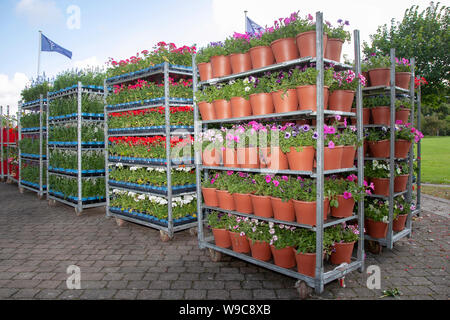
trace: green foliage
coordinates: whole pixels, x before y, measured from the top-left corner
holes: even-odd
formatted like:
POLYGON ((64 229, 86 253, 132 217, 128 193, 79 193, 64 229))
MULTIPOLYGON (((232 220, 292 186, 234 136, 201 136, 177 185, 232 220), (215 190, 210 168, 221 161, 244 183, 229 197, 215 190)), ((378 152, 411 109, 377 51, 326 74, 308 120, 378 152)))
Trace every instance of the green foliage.
MULTIPOLYGON (((38 113, 30 113, 28 114, 24 114, 20 117, 20 121, 22 128, 35 128, 40 127, 40 114, 38 113)), ((42 125, 45 126, 46 120, 46 112, 42 112, 42 125)))
MULTIPOLYGON (((316 253, 316 232, 310 230, 304 229, 300 229, 295 231, 296 235, 294 238, 294 244, 297 250, 297 253, 316 253)), ((333 243, 334 243, 332 235, 327 228, 323 235, 323 244, 324 252, 331 253, 333 243)))
MULTIPOLYGON (((71 123, 60 126, 56 126, 52 127, 49 131, 49 141, 71 142, 78 141, 78 128, 76 123, 71 123)), ((104 131, 102 126, 98 125, 86 124, 82 124, 81 131, 81 138, 82 142, 100 142, 104 141, 104 131)))
MULTIPOLYGON (((319 71, 314 67, 307 67, 309 68, 295 69, 293 70, 292 79, 292 83, 294 87, 308 85, 315 85, 317 82, 317 78, 319 71)), ((329 67, 328 69, 324 70, 324 86, 331 87, 335 81, 333 77, 334 69, 329 67)))
POLYGON ((226 39, 224 45, 225 49, 228 54, 232 54, 245 53, 249 51, 250 47, 250 43, 246 39, 232 36, 226 39))
MULTIPOLYGON (((51 100, 50 105, 49 112, 49 116, 55 116, 66 115, 74 113, 77 113, 78 107, 78 101, 76 96, 71 96, 63 98, 51 100)), ((98 96, 94 96, 83 94, 81 104, 81 113, 104 113, 104 106, 102 98, 98 96)))
MULTIPOLYGON (((72 197, 78 197, 78 184, 77 179, 60 177, 53 175, 49 176, 50 189, 53 191, 60 192, 64 194, 65 198, 72 197)), ((105 196, 105 178, 82 178, 82 198, 89 197, 105 196)))
POLYGON ((229 218, 227 214, 222 213, 214 211, 213 211, 208 214, 207 218, 207 222, 209 227, 215 229, 225 229, 228 227, 229 223, 229 218))
MULTIPOLYGON (((39 136, 34 136, 36 137, 26 137, 22 139, 19 143, 21 153, 26 153, 30 154, 39 155, 40 154, 39 149, 39 136)), ((46 139, 42 138, 42 154, 45 155, 46 153, 46 148, 47 144, 46 143, 46 139)))
POLYGON ((21 92, 21 97, 23 102, 27 102, 34 101, 40 99, 40 95, 42 94, 44 99, 46 98, 47 94, 47 92, 51 90, 51 85, 47 80, 41 81, 32 80, 32 82, 24 88, 21 92))
POLYGON ((304 126, 299 128, 297 127, 289 127, 284 131, 280 130, 279 144, 281 148, 281 151, 285 153, 290 152, 290 148, 292 147, 296 148, 296 151, 300 152, 302 149, 302 147, 312 146, 316 146, 315 132, 308 126, 304 126))
MULTIPOLYGON (((50 164, 52 167, 59 168, 77 170, 78 166, 77 155, 77 151, 67 150, 50 150, 50 164)), ((100 170, 105 168, 105 157, 103 151, 91 150, 87 151, 83 151, 82 156, 82 170, 100 170)))
POLYGON ((100 68, 87 68, 89 69, 79 70, 77 69, 67 70, 57 75, 53 83, 52 91, 57 91, 75 85, 80 82, 84 85, 90 85, 103 86, 104 82, 105 75, 100 68))
MULTIPOLYGON (((26 164, 22 164, 20 175, 21 175, 21 179, 25 181, 34 183, 39 184, 39 166, 27 164, 25 163, 26 164)), ((42 172, 42 181, 43 185, 46 185, 46 173, 45 171, 46 169, 43 165, 42 172)))
MULTIPOLYGON (((117 181, 135 183, 141 185, 167 186, 167 174, 165 168, 138 167, 140 166, 125 167, 119 166, 110 171, 110 178, 117 181)), ((172 176, 172 185, 174 186, 193 185, 196 181, 195 172, 190 169, 176 168, 178 169, 172 169, 171 178, 172 176)))

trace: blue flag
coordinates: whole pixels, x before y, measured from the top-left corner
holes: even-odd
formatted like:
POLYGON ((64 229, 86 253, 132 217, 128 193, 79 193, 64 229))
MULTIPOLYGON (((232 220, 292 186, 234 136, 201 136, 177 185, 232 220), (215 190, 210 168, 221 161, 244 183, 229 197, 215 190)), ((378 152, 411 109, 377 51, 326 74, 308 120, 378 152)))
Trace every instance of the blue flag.
POLYGON ((70 59, 72 58, 72 52, 60 46, 42 34, 41 35, 41 51, 57 52, 63 55, 64 55, 70 59))
POLYGON ((259 25, 249 18, 247 16, 246 21, 246 32, 253 34, 261 32, 265 31, 264 30, 264 28, 263 28, 259 25))

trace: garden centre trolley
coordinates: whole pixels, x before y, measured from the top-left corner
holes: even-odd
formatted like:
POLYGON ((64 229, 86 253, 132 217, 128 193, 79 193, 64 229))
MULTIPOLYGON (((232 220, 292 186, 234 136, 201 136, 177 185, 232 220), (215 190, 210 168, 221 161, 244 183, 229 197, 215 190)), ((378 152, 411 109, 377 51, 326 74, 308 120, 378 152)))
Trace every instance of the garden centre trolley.
POLYGON ((47 135, 47 127, 44 126, 44 117, 48 107, 47 99, 45 99, 41 93, 40 99, 24 103, 19 102, 18 111, 18 129, 19 151, 19 190, 22 194, 25 188, 26 189, 37 193, 39 198, 42 198, 47 192, 47 185, 44 181, 44 175, 47 170, 47 156, 43 146, 45 139, 44 135, 47 135), (39 127, 23 128, 21 121, 22 117, 27 111, 30 113, 39 114, 39 127), (30 138, 34 144, 36 140, 39 142, 39 151, 36 153, 24 153, 23 150, 22 142, 26 138, 30 138), (38 175, 39 179, 36 181, 28 181, 23 179, 25 172, 24 168, 31 166, 32 168, 36 168, 36 163, 39 171, 38 175))
POLYGON ((171 148, 171 137, 191 137, 194 128, 190 126, 175 126, 171 125, 170 107, 192 106, 192 99, 174 98, 170 96, 169 76, 192 79, 192 67, 175 65, 165 62, 145 69, 113 77, 106 79, 104 84, 105 118, 105 132, 106 150, 105 154, 106 180, 106 216, 115 218, 119 227, 125 221, 136 223, 159 230, 161 241, 168 241, 173 238, 174 232, 189 229, 192 235, 196 232, 197 220, 195 211, 182 219, 175 219, 173 215, 172 204, 175 197, 187 196, 196 194, 196 185, 178 186, 173 186, 171 170, 180 165, 187 168, 194 168, 192 155, 184 156, 182 158, 172 155, 171 148), (164 159, 127 157, 115 156, 109 153, 110 137, 154 137, 161 136, 166 138, 164 159), (157 98, 111 105, 106 105, 106 100, 110 90, 114 85, 129 84, 146 78, 151 81, 162 80, 164 85, 164 96, 157 98), (110 207, 114 189, 123 192, 130 192, 142 195, 163 198, 167 201, 167 219, 161 219, 152 215, 152 212, 137 212, 127 208, 110 207), (111 114, 130 111, 164 107, 165 126, 161 126, 133 128, 108 128, 108 119, 111 114), (124 181, 115 181, 110 178, 110 172, 114 166, 123 166, 129 168, 134 166, 152 168, 165 168, 167 176, 166 187, 143 184, 128 183, 124 181))
MULTIPOLYGON (((388 249, 392 249, 395 242, 407 236, 411 238, 412 230, 412 217, 420 213, 420 141, 418 147, 418 155, 414 159, 414 145, 412 144, 409 150, 407 158, 401 159, 395 157, 395 136, 396 126, 403 126, 396 124, 396 99, 399 94, 407 95, 411 103, 410 123, 415 123, 415 115, 420 115, 420 102, 418 102, 419 108, 415 114, 415 103, 417 101, 415 97, 415 61, 413 57, 411 60, 411 73, 410 88, 406 89, 396 86, 395 81, 395 48, 390 49, 390 86, 380 86, 363 88, 363 94, 366 96, 374 96, 387 93, 390 97, 390 123, 389 127, 390 137, 390 141, 389 146, 390 150, 390 154, 389 158, 364 157, 366 161, 381 160, 389 160, 389 167, 390 171, 389 178, 389 196, 374 194, 367 196, 377 198, 389 201, 389 221, 387 235, 385 239, 375 239, 366 234, 365 237, 369 242, 369 250, 373 253, 381 253, 382 246, 386 246, 388 249), (419 170, 417 176, 418 189, 417 192, 418 206, 407 215, 406 226, 402 231, 396 232, 393 231, 394 217, 394 199, 405 194, 408 206, 413 203, 412 199, 413 195, 412 182, 414 167, 413 165, 414 161, 418 161, 419 170), (406 190, 401 192, 394 192, 394 177, 395 163, 402 160, 408 161, 409 173, 408 181, 406 190)), ((380 128, 388 126, 381 124, 372 124, 368 125, 364 125, 364 128, 380 128)), ((420 130, 420 116, 418 116, 417 122, 420 130)), ((420 101, 419 95, 417 98, 420 101)))
POLYGON ((11 141, 10 130, 13 126, 13 121, 10 117, 10 108, 8 104, 6 107, 6 119, 3 113, 3 106, 0 106, 0 115, 1 119, 0 128, 0 174, 1 180, 6 179, 7 182, 18 182, 18 181, 11 172, 10 167, 11 166, 9 160, 11 155, 17 154, 17 142, 15 137, 12 138, 13 141, 11 141))
MULTIPOLYGON (((308 287, 313 287, 318 294, 324 291, 324 285, 334 280, 342 278, 347 274, 357 269, 362 272, 364 268, 364 236, 362 231, 358 237, 357 257, 353 257, 350 264, 340 266, 336 268, 324 266, 322 255, 316 254, 315 277, 309 277, 294 270, 280 267, 271 262, 265 262, 254 258, 250 255, 236 252, 216 245, 213 237, 205 234, 205 225, 208 214, 212 211, 218 211, 238 216, 255 218, 260 220, 308 229, 316 232, 316 252, 323 252, 323 237, 325 228, 351 220, 357 220, 360 230, 364 229, 364 202, 362 198, 358 203, 358 212, 350 217, 340 219, 332 218, 324 222, 323 201, 324 179, 326 175, 357 171, 358 177, 358 184, 361 188, 363 184, 363 149, 358 147, 357 158, 358 167, 328 171, 324 171, 324 118, 338 115, 357 118, 357 133, 359 141, 363 138, 362 115, 362 96, 361 85, 358 81, 358 88, 356 92, 356 114, 338 111, 324 110, 324 97, 323 93, 324 81, 324 63, 332 63, 335 69, 346 70, 351 69, 351 66, 334 61, 324 59, 323 32, 323 16, 322 12, 316 12, 316 58, 307 57, 289 61, 257 69, 197 83, 197 70, 194 68, 194 96, 198 89, 202 87, 235 79, 263 73, 267 71, 277 71, 315 61, 319 73, 317 77, 317 113, 310 110, 304 110, 260 116, 203 121, 199 121, 199 111, 195 102, 195 138, 198 139, 201 130, 206 130, 209 124, 232 123, 255 120, 282 121, 304 119, 316 119, 318 136, 317 143, 317 170, 311 172, 287 170, 251 169, 220 167, 208 167, 202 165, 199 149, 195 153, 195 160, 197 173, 198 237, 200 248, 208 248, 213 261, 219 261, 223 253, 274 271, 290 276, 299 280, 296 285, 302 299, 308 295, 308 287), (306 175, 316 179, 317 190, 323 190, 317 193, 316 198, 317 203, 316 216, 317 225, 314 227, 293 222, 288 222, 230 211, 215 207, 205 206, 202 201, 201 182, 201 174, 207 179, 209 170, 217 170, 238 171, 271 174, 287 174, 306 175)), ((354 30, 355 74, 361 73, 359 30, 354 30)), ((196 69, 194 56, 193 64, 196 69)))
POLYGON ((48 92, 47 97, 48 104, 47 121, 48 134, 47 137, 47 155, 49 160, 48 164, 47 179, 48 190, 47 199, 50 205, 60 202, 73 207, 78 216, 84 209, 105 206, 104 194, 98 194, 85 196, 85 187, 83 188, 83 181, 93 181, 94 184, 104 181, 105 171, 102 163, 101 168, 85 168, 83 161, 83 156, 88 152, 104 152, 104 141, 82 141, 85 137, 82 133, 83 126, 87 125, 91 126, 103 134, 103 113, 91 113, 83 112, 82 98, 101 100, 103 92, 103 87, 88 85, 83 85, 80 81, 76 85, 54 92, 48 92), (53 131, 65 126, 76 126, 76 141, 50 141, 53 131), (76 163, 75 168, 59 167, 52 163, 52 152, 64 152, 69 153, 76 158, 76 163), (51 182, 53 178, 72 183, 76 181, 75 191, 71 194, 67 194, 62 190, 58 190, 53 186, 51 182), (56 104, 60 101, 69 101, 64 99, 71 99, 75 99, 68 110, 56 110, 56 104))

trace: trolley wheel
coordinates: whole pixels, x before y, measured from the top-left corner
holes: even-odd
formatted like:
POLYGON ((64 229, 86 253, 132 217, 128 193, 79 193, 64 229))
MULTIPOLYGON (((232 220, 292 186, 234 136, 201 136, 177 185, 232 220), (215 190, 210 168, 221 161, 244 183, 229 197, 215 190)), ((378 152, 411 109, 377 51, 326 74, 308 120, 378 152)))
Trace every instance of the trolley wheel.
POLYGON ((81 216, 82 212, 82 208, 80 211, 76 206, 74 209, 77 216, 81 216))
POLYGON ((160 240, 163 242, 167 242, 171 240, 172 240, 173 236, 171 238, 169 235, 166 231, 160 230, 160 240))
POLYGON ((209 254, 212 262, 220 262, 222 258, 222 253, 211 248, 209 248, 209 254))
POLYGON ((310 295, 312 290, 311 289, 306 283, 305 281, 299 280, 295 283, 295 286, 298 292, 300 299, 303 300, 307 299, 310 295))
POLYGON ((24 194, 24 188, 20 187, 19 188, 19 192, 20 194, 24 194))
POLYGON ((122 219, 116 217, 115 220, 118 227, 121 227, 125 225, 126 221, 122 219))
POLYGON ((370 240, 368 242, 368 251, 374 254, 378 255, 382 253, 382 247, 378 241, 370 240))
POLYGON ((56 200, 52 199, 49 199, 48 201, 48 205, 51 206, 55 206, 56 204, 56 200))
POLYGON ((198 231, 197 227, 192 227, 194 228, 190 228, 189 231, 190 235, 192 236, 196 236, 198 235, 198 231))
POLYGON ((37 198, 40 200, 44 199, 43 198, 43 195, 37 194, 37 198))

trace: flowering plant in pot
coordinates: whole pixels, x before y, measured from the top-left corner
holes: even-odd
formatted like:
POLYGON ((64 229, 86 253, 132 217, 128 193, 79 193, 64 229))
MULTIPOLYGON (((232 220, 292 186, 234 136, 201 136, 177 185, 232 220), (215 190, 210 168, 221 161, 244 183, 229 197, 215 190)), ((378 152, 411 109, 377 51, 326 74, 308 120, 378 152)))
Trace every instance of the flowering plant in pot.
POLYGON ((257 78, 250 76, 249 80, 253 85, 249 93, 250 94, 249 98, 253 116, 254 115, 261 115, 273 113, 274 109, 273 99, 271 94, 272 90, 271 81, 270 77, 264 76, 257 78))
POLYGON ((239 165, 244 168, 259 168, 259 154, 258 150, 259 142, 259 136, 258 132, 253 125, 249 124, 243 124, 241 125, 233 126, 235 136, 235 140, 237 143, 237 160, 239 165))
POLYGON ((202 149, 202 163, 207 166, 220 166, 220 152, 223 145, 224 139, 221 131, 217 129, 209 129, 204 132, 199 133, 198 139, 195 143, 196 148, 202 149))
POLYGON ((390 141, 390 135, 389 131, 387 127, 380 128, 371 128, 367 131, 365 139, 367 140, 369 148, 369 152, 372 157, 381 158, 388 158, 390 155, 390 149, 389 145, 390 141))
POLYGON ((229 219, 228 220, 228 230, 230 237, 233 251, 241 253, 250 253, 250 247, 249 242, 246 236, 246 232, 248 229, 248 224, 249 218, 246 217, 244 218, 228 214, 229 219))
POLYGON ((242 172, 238 172, 230 175, 230 182, 228 186, 228 190, 233 196, 234 201, 235 205, 235 210, 242 213, 251 214, 253 213, 253 207, 250 195, 254 192, 256 188, 252 181, 252 177, 248 173, 242 172))
POLYGON ((390 86, 390 60, 389 56, 379 55, 372 53, 368 58, 369 74, 371 86, 390 86))
POLYGON ((219 207, 219 204, 216 192, 216 180, 217 182, 219 178, 220 180, 221 173, 213 173, 213 175, 211 179, 204 179, 204 181, 202 181, 202 191, 203 199, 205 203, 205 205, 213 207, 219 207))
POLYGON ((217 186, 215 187, 217 188, 216 192, 219 204, 219 207, 225 210, 229 210, 234 211, 236 207, 235 204, 234 199, 231 193, 228 191, 232 182, 233 171, 226 171, 226 172, 222 174, 218 180, 216 182, 217 186))
POLYGON ((298 100, 297 93, 295 89, 296 86, 293 82, 292 71, 285 72, 281 71, 278 73, 272 73, 270 76, 271 79, 269 83, 271 87, 273 103, 274 103, 276 113, 281 113, 285 112, 296 111, 298 106, 298 100))
MULTIPOLYGON (((330 182, 334 186, 332 186, 334 194, 331 198, 330 204, 331 208, 331 216, 341 218, 348 217, 353 215, 353 210, 356 202, 364 197, 366 188, 358 185, 356 175, 350 175, 344 179, 342 178, 335 179, 331 178, 330 182)), ((373 185, 369 186, 373 188, 373 185)))
POLYGON ((253 77, 250 77, 242 79, 231 80, 228 85, 228 93, 230 98, 232 118, 249 116, 252 114, 252 110, 251 105, 249 99, 254 80, 255 81, 257 80, 253 77))
POLYGON ((402 192, 406 190, 409 177, 409 165, 405 162, 400 161, 395 163, 395 169, 394 188, 394 192, 402 192))
POLYGON ((405 98, 400 98, 395 100, 395 107, 396 113, 395 115, 396 121, 402 121, 402 123, 408 123, 412 106, 410 100, 405 98))
POLYGON ((220 41, 216 42, 211 42, 209 46, 210 46, 210 51, 211 59, 210 57, 212 72, 212 77, 215 78, 226 76, 231 74, 231 65, 230 60, 228 54, 229 53, 224 45, 224 43, 220 41))
POLYGON ((395 61, 395 80, 396 86, 400 87, 404 89, 409 89, 409 87, 411 79, 411 65, 408 59, 402 58, 398 59, 396 56, 395 61))
POLYGON ((294 206, 291 195, 289 191, 296 182, 296 178, 292 176, 276 176, 272 178, 271 185, 271 202, 274 214, 274 218, 278 220, 289 221, 295 221, 295 213, 294 206))
POLYGON ((289 123, 282 126, 281 125, 269 124, 265 125, 256 123, 254 125, 259 132, 259 140, 258 142, 259 146, 260 168, 268 168, 274 170, 287 170, 289 166, 287 157, 285 153, 281 151, 280 144, 280 140, 284 135, 284 130, 289 126, 295 124, 289 123))
POLYGON ((385 95, 381 95, 377 96, 368 98, 364 98, 363 103, 364 107, 367 107, 371 109, 371 113, 374 125, 375 124, 390 125, 390 97, 385 95))
POLYGON ((226 50, 230 55, 230 61, 232 73, 234 74, 247 71, 252 69, 251 59, 248 51, 250 50, 250 39, 251 35, 247 32, 243 34, 237 33, 235 32, 232 37, 226 38, 224 46, 226 50))
POLYGON ((330 87, 329 108, 331 110, 341 111, 346 112, 350 112, 353 102, 356 90, 358 86, 358 81, 363 88, 366 84, 366 78, 361 74, 356 75, 352 70, 345 70, 347 71, 334 72, 333 75, 334 81, 330 87))
POLYGON ((355 126, 348 126, 345 118, 344 123, 345 128, 340 132, 340 142, 343 146, 343 151, 341 161, 341 168, 349 168, 353 167, 357 148, 363 146, 363 141, 359 140, 356 132, 357 130, 355 126))
POLYGON ((255 215, 258 216, 269 218, 273 217, 273 211, 271 201, 271 189, 272 175, 263 175, 257 174, 253 176, 251 183, 255 186, 254 192, 251 196, 252 203, 255 215))
POLYGON ((401 159, 406 158, 410 150, 412 142, 418 143, 424 136, 420 131, 415 128, 411 126, 411 123, 407 123, 403 126, 396 125, 395 138, 395 157, 401 159))
POLYGON ((249 51, 253 69, 256 69, 271 65, 275 62, 275 60, 270 44, 272 41, 273 35, 272 37, 273 28, 267 28, 262 32, 256 33, 250 40, 250 45, 251 47, 249 51))
MULTIPOLYGON (((329 126, 324 124, 324 170, 333 170, 342 168, 342 163, 344 147, 343 148, 344 141, 342 140, 340 132, 338 131, 336 121, 333 125, 329 126)), ((341 116, 337 116, 338 120, 341 116)))
POLYGON ((406 222, 407 218, 411 211, 415 209, 415 207, 413 204, 409 204, 406 200, 404 196, 400 196, 395 199, 394 209, 394 213, 395 217, 393 223, 393 230, 394 232, 398 232, 402 231, 405 227, 406 222))
MULTIPOLYGON (((378 199, 372 199, 374 200, 365 202, 365 212, 367 232, 372 238, 385 238, 387 233, 389 220, 389 202, 384 200, 378 199)), ((394 219, 395 217, 395 211, 394 213, 394 219)))
POLYGON ((338 26, 334 27, 327 21, 326 21, 328 37, 324 58, 339 62, 340 62, 341 53, 344 42, 351 40, 350 32, 345 30, 344 31, 345 26, 349 26, 350 25, 348 20, 344 21, 341 19, 337 20, 338 26))
POLYGON ((346 225, 345 222, 342 224, 336 225, 332 227, 327 230, 330 234, 333 241, 333 247, 331 255, 331 263, 337 265, 344 263, 350 263, 353 250, 355 242, 358 240, 360 233, 358 229, 358 225, 346 225))
POLYGON ((272 236, 269 232, 270 229, 268 224, 266 222, 255 219, 251 219, 247 225, 246 232, 247 237, 249 241, 252 257, 264 261, 269 261, 272 257, 269 243, 272 237, 272 236))
POLYGON ((269 221, 269 234, 272 236, 270 240, 270 248, 274 259, 274 263, 279 266, 285 268, 291 268, 296 265, 293 247, 295 243, 295 233, 296 227, 291 227, 281 224, 275 224, 269 221))
POLYGON ((229 233, 227 229, 229 224, 230 219, 228 215, 220 212, 213 211, 209 213, 207 218, 208 228, 211 228, 212 230, 216 245, 220 247, 227 248, 231 247, 231 241, 229 233))
POLYGON ((286 153, 288 160, 290 169, 298 171, 312 171, 317 137, 317 133, 313 131, 309 125, 305 125, 301 126, 290 126, 280 131, 279 144, 282 152, 286 153))
MULTIPOLYGON (((306 57, 310 56, 312 57, 316 57, 316 22, 314 21, 314 17, 309 13, 304 19, 298 19, 296 25, 297 29, 296 42, 300 57, 306 57)), ((323 52, 326 52, 328 37, 327 33, 329 28, 327 24, 324 25, 323 46, 323 52)))
POLYGON ((276 62, 279 63, 299 58, 299 53, 295 41, 295 37, 297 33, 297 24, 294 22, 299 21, 298 12, 294 12, 288 17, 284 18, 280 18, 274 21, 274 27, 273 32, 271 32, 272 41, 270 45, 275 58, 276 62))

